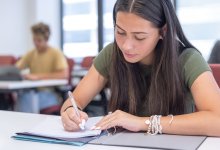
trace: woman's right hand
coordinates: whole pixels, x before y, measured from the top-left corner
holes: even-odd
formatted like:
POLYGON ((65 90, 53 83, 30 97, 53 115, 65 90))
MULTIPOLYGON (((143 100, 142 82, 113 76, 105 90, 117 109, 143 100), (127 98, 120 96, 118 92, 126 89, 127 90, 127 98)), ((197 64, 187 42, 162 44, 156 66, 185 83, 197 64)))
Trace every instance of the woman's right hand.
POLYGON ((83 119, 88 120, 88 115, 84 112, 79 110, 80 117, 78 117, 74 109, 72 108, 74 107, 71 107, 61 113, 61 118, 63 125, 64 129, 67 131, 76 131, 80 130, 79 124, 81 123, 83 119))

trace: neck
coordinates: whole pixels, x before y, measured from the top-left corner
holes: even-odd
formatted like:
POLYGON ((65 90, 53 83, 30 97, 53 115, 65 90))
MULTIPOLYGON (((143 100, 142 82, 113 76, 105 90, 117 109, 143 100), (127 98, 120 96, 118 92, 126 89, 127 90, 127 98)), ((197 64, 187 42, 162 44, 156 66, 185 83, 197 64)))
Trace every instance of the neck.
POLYGON ((42 53, 46 51, 47 50, 49 46, 45 46, 45 47, 38 49, 37 48, 38 52, 42 53))

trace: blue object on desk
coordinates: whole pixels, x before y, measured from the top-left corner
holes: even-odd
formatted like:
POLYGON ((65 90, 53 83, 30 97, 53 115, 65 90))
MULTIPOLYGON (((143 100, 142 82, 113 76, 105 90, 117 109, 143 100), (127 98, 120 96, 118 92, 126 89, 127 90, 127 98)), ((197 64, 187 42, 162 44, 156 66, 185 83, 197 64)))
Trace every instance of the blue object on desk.
POLYGON ((103 132, 98 136, 94 136, 79 138, 53 138, 45 136, 40 136, 36 135, 26 132, 22 132, 20 133, 16 133, 16 135, 12 136, 13 139, 25 141, 39 142, 44 143, 58 144, 62 144, 78 146, 83 146, 83 145, 88 143, 89 142, 98 138, 103 135, 106 135, 107 133, 108 132, 103 132))
POLYGON ((11 137, 17 140, 27 141, 38 142, 45 143, 60 144, 64 144, 68 145, 81 146, 87 143, 79 142, 67 141, 56 139, 52 139, 40 137, 31 136, 23 135, 16 135, 11 137))

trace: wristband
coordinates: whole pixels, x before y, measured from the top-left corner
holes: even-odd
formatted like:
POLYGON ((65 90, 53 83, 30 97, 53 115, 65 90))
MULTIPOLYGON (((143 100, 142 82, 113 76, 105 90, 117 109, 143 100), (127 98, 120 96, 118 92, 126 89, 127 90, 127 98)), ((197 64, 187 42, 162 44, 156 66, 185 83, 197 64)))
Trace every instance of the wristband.
MULTIPOLYGON (((64 112, 68 109, 74 106, 71 106, 73 105, 69 106, 66 108, 65 108, 64 112)), ((80 107, 79 109, 78 105, 77 108, 81 111, 82 111, 80 107)))
POLYGON ((66 112, 66 110, 74 106, 67 106, 69 107, 65 108, 64 112, 66 112))

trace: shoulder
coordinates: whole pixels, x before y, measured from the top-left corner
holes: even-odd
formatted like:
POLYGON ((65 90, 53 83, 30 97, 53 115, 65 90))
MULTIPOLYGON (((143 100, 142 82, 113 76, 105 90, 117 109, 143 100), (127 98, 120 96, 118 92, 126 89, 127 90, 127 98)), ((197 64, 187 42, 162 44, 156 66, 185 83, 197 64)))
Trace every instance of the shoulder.
POLYGON ((196 49, 194 48, 189 48, 185 49, 180 55, 179 58, 182 64, 183 63, 184 63, 188 61, 194 57, 202 57, 201 53, 196 49))
POLYGON ((34 55, 35 54, 37 50, 36 49, 32 49, 28 51, 25 55, 34 55))
POLYGON ((20 58, 23 59, 33 59, 31 58, 35 55, 36 51, 35 49, 32 49, 28 51, 20 58))
POLYGON ((110 63, 111 63, 112 53, 114 49, 114 45, 115 44, 111 43, 109 44, 104 48, 103 49, 94 60, 93 65, 94 63, 94 66, 98 72, 102 75, 107 78, 109 73, 110 63))
POLYGON ((64 57, 64 56, 63 52, 59 49, 51 47, 49 47, 48 52, 49 54, 54 56, 55 57, 64 57))
POLYGON ((63 52, 60 50, 60 49, 52 47, 49 47, 48 50, 50 53, 59 54, 63 52))
POLYGON ((114 45, 115 44, 111 43, 109 44, 101 50, 98 56, 102 56, 100 57, 107 56, 107 57, 111 56, 112 53, 114 48, 113 49, 114 45))
POLYGON ((193 83, 197 78, 198 76, 207 71, 211 71, 211 70, 208 64, 205 60, 200 52, 194 48, 187 48, 180 54, 179 59, 182 72, 184 79, 185 84, 189 87, 187 88, 191 88, 191 87, 193 83))

